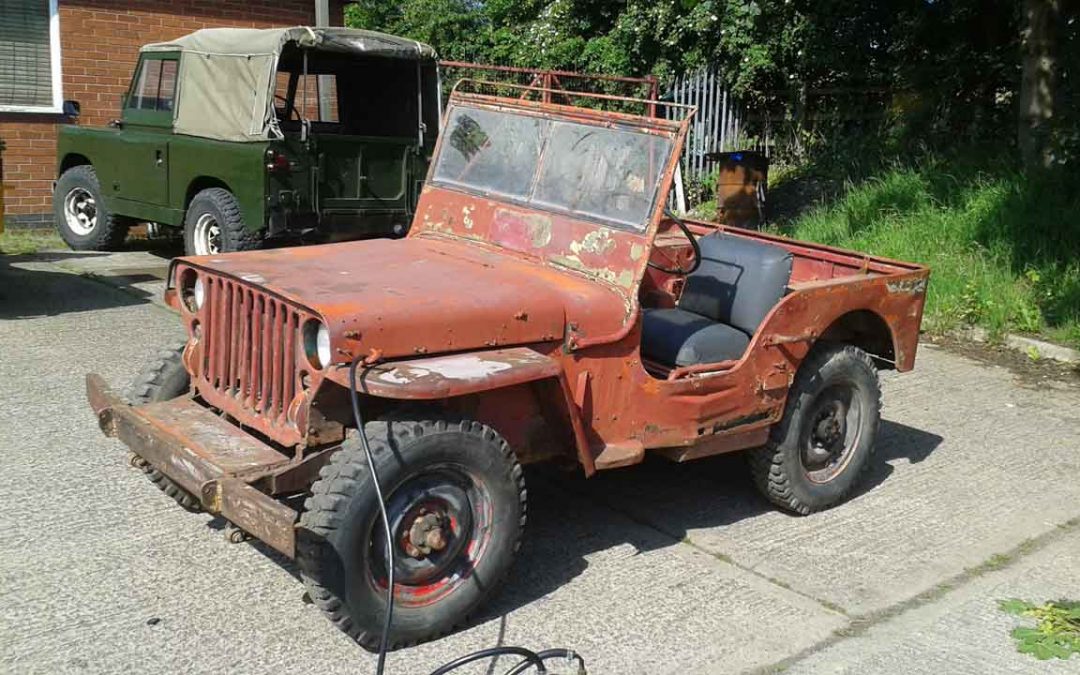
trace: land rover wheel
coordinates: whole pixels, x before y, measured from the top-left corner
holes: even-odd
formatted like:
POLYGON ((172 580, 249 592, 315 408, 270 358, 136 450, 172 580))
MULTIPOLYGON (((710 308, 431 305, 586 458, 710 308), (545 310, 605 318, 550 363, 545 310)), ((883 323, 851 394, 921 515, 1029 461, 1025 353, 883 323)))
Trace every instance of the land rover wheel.
POLYGON ((120 247, 124 241, 130 223, 124 219, 111 213, 102 198, 102 191, 94 168, 89 165, 80 165, 68 169, 61 175, 56 184, 53 197, 54 214, 57 230, 66 243, 74 250, 108 251, 120 247))
POLYGON ((254 250, 262 244, 262 233, 249 230, 244 223, 239 204, 234 195, 224 188, 208 188, 197 193, 188 206, 185 218, 184 233, 185 251, 187 255, 210 255, 237 251, 254 250))
MULTIPOLYGON (((370 422, 366 428, 388 512, 393 556, 394 594, 390 642, 393 649, 439 637, 465 621, 508 573, 520 542, 525 521, 526 495, 522 471, 507 443, 492 429, 477 422, 453 417, 409 416, 370 422)), ((297 547, 299 567, 311 598, 334 624, 367 649, 377 649, 386 613, 387 565, 384 530, 368 466, 358 438, 352 437, 321 471, 300 519, 297 547)))
POLYGON ((845 499, 855 487, 861 475, 871 463, 880 415, 880 388, 876 367, 867 353, 851 345, 823 344, 815 347, 800 368, 790 391, 782 421, 773 429, 767 446, 749 452, 750 467, 756 483, 768 499, 785 509, 801 514, 823 510, 845 499))
MULTIPOLYGON (((147 364, 128 387, 124 397, 132 404, 137 405, 170 400, 186 394, 190 387, 190 377, 182 362, 181 357, 184 345, 180 344, 157 353, 147 364)), ((132 464, 144 472, 155 485, 187 510, 196 512, 202 509, 198 498, 178 485, 143 459, 135 455, 132 464)))

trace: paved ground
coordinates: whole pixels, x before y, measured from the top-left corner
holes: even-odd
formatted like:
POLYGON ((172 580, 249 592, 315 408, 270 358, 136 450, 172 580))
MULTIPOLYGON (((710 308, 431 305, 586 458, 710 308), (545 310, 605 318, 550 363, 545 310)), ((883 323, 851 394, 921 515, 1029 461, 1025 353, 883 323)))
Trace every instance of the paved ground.
MULTIPOLYGON (((390 655, 390 673, 422 673, 463 652, 502 643, 542 648, 569 645, 584 654, 593 673, 723 673, 784 668, 801 673, 1075 672, 1078 661, 1042 663, 1016 652, 1007 634, 1016 620, 997 611, 996 600, 1015 596, 1039 602, 1080 593, 1080 386, 1019 376, 927 344, 913 374, 886 377, 881 463, 856 499, 827 513, 801 519, 777 512, 756 496, 737 456, 678 466, 655 461, 590 480, 561 480, 540 471, 529 474, 530 524, 523 553, 508 587, 469 628, 445 639, 390 655)), ((0 523, 6 542, 0 559, 0 672, 367 672, 374 660, 332 629, 304 599, 294 567, 257 544, 228 545, 217 519, 183 512, 128 466, 122 446, 101 436, 83 398, 83 374, 91 369, 124 383, 156 347, 182 336, 170 312, 155 304, 164 260, 145 252, 103 257, 68 252, 0 259, 0 445, 8 454, 0 479, 0 523)))

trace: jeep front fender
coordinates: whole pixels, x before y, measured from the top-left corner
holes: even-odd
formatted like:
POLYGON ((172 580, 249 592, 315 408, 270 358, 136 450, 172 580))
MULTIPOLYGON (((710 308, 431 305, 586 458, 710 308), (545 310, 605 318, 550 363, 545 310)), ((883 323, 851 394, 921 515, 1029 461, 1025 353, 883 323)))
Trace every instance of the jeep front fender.
MULTIPOLYGON (((442 399, 507 387, 541 379, 561 377, 562 369, 558 361, 529 348, 519 347, 385 362, 373 366, 357 368, 357 388, 361 393, 382 398, 418 400, 442 399)), ((349 384, 348 366, 341 366, 328 372, 328 378, 348 388, 349 384)))
MULTIPOLYGON (((516 347, 387 362, 357 369, 357 390, 364 394, 382 398, 402 400, 435 400, 493 391, 538 380, 553 379, 557 381, 571 424, 577 452, 586 474, 593 475, 595 466, 584 431, 581 412, 575 401, 562 366, 558 360, 526 347, 516 347)), ((327 378, 349 389, 349 366, 340 366, 327 372, 327 378)))

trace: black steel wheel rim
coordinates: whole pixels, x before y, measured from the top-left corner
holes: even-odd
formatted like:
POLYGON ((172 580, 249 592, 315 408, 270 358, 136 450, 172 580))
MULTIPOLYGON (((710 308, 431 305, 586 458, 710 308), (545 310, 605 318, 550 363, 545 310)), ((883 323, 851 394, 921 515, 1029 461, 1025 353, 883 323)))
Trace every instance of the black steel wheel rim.
POLYGON ((841 474, 849 463, 861 438, 863 407, 854 384, 845 382, 830 385, 817 394, 809 406, 800 431, 800 460, 806 476, 812 482, 821 484, 829 482, 841 474))
MULTIPOLYGON (((493 532, 494 512, 491 496, 480 480, 464 467, 449 465, 427 467, 403 480, 387 497, 387 511, 391 530, 394 562, 394 596, 396 606, 423 606, 435 603, 451 594, 471 576, 488 550, 493 532)), ((376 517, 368 538, 368 582, 381 593, 386 590, 387 578, 385 534, 376 517)))

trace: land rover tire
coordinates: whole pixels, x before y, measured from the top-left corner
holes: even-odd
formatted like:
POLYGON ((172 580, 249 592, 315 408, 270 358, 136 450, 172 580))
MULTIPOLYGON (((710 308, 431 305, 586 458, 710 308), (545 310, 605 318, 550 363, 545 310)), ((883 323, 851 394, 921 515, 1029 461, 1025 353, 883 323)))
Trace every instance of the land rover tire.
POLYGON ((259 248, 262 242, 262 231, 253 231, 247 228, 243 219, 238 201, 233 194, 226 189, 214 187, 202 190, 192 198, 185 215, 184 232, 185 254, 190 255, 210 255, 222 253, 251 250, 259 248))
POLYGON ((123 243, 130 225, 130 221, 111 212, 103 200, 101 186, 95 171, 91 165, 78 165, 65 170, 58 179, 54 190, 53 199, 54 216, 57 229, 60 235, 70 248, 77 250, 110 251, 120 247, 123 243))
MULTIPOLYGON (((522 470, 508 444, 489 426, 454 416, 404 414, 367 423, 366 430, 390 520, 394 555, 395 593, 389 642, 392 649, 436 638, 459 626, 497 588, 510 569, 520 543, 526 517, 526 494, 522 470)), ((386 577, 385 536, 371 475, 359 437, 353 434, 321 471, 301 514, 297 535, 297 560, 310 598, 337 627, 370 651, 379 647, 386 609, 386 577)))
MULTIPOLYGON (((186 394, 190 387, 190 377, 182 362, 183 343, 176 346, 158 351, 131 383, 125 393, 125 398, 133 405, 139 405, 170 400, 186 394)), ((188 511, 196 512, 201 511, 201 504, 197 497, 184 489, 137 455, 133 464, 144 472, 155 485, 188 511)))
POLYGON ((880 417, 880 387, 877 371, 871 357, 861 349, 850 345, 823 343, 814 347, 799 369, 789 392, 783 418, 772 430, 766 446, 749 451, 750 470, 757 486, 769 500, 787 510, 803 515, 829 508, 847 498, 871 463, 880 417))

